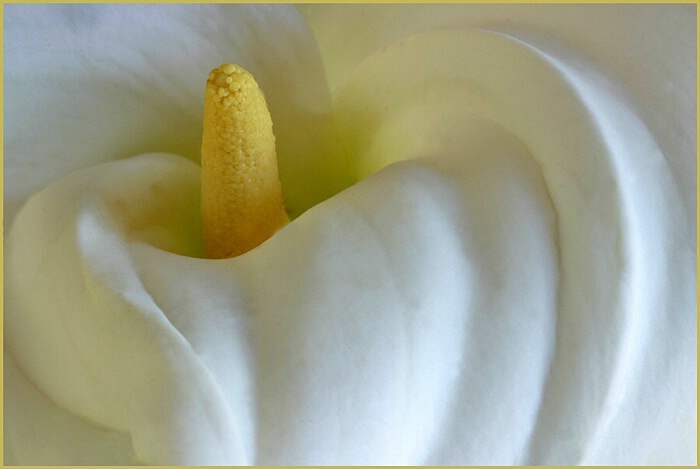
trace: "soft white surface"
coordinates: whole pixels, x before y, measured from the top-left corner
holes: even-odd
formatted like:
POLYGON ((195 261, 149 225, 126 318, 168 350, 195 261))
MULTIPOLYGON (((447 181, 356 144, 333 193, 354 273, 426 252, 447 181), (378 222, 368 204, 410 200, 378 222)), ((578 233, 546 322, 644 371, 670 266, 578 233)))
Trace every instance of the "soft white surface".
MULTIPOLYGON (((695 126, 687 106, 667 107, 681 96, 652 86, 648 99, 666 103, 655 114, 635 87, 606 70, 606 60, 582 46, 580 56, 565 48, 577 44, 555 27, 563 10, 536 9, 550 27, 532 28, 532 12, 521 6, 451 6, 452 29, 438 30, 446 10, 410 7, 391 25, 355 6, 304 9, 322 53, 300 15, 287 7, 51 6, 6 6, 6 194, 12 226, 5 243, 5 462, 41 464, 565 464, 696 464, 696 333, 695 214, 689 210, 688 177, 676 170, 694 171, 694 136, 670 147, 659 116, 695 126), (273 117, 293 209, 302 215, 260 247, 234 260, 199 260, 197 137, 203 84, 197 77, 225 60, 248 66, 266 92, 273 117), (487 13, 507 24, 500 33, 461 27, 459 18, 487 13), (26 76, 41 63, 53 86, 49 95, 26 76), (340 17, 365 27, 365 33, 341 27, 340 17), (124 37, 115 49, 99 41, 124 37), (327 67, 331 93, 325 83, 321 58, 327 67)), ((673 7, 664 7, 663 42, 641 41, 639 56, 651 60, 669 54, 688 59, 690 29, 673 7)), ((579 8, 575 31, 606 30, 594 21, 606 12, 612 24, 640 26, 653 20, 642 6, 634 20, 623 10, 579 8)), ((688 69, 681 60, 671 79, 688 86, 688 69)))

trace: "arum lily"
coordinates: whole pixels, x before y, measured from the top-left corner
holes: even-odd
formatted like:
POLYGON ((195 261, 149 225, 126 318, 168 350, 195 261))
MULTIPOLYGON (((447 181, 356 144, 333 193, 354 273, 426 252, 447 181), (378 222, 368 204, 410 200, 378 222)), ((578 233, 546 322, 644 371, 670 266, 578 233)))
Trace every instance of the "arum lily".
POLYGON ((6 5, 5 12, 5 464, 696 464, 695 92, 695 6, 374 6, 110 5, 6 5), (272 123, 282 195, 290 222, 252 250, 226 260, 203 259, 200 156, 206 80, 211 69, 229 62, 247 68, 263 91, 272 123))

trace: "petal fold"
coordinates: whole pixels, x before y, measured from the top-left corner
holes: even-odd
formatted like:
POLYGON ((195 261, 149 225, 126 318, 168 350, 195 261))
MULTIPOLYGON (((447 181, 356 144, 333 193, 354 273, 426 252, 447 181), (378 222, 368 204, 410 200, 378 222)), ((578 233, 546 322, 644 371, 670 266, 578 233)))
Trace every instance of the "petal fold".
MULTIPOLYGON (((688 105, 671 110, 679 95, 669 91, 667 103, 655 77, 649 102, 639 100, 641 85, 620 69, 607 67, 623 48, 599 57, 600 47, 577 31, 564 33, 566 12, 577 11, 586 25, 605 12, 633 11, 615 7, 409 7, 394 27, 371 15, 394 7, 304 7, 328 69, 333 109, 311 33, 293 8, 196 6, 84 8, 10 5, 4 18, 15 18, 5 43, 9 53, 9 87, 23 92, 7 101, 12 124, 6 144, 12 226, 6 239, 5 340, 13 391, 31 387, 52 421, 77 437, 90 433, 103 459, 79 446, 70 462, 136 461, 149 464, 365 465, 692 464, 696 461, 696 292, 694 215, 689 215, 688 149, 696 143, 687 131, 688 105), (179 51, 198 62, 239 49, 241 64, 255 73, 280 121, 281 173, 291 181, 293 221, 261 246, 237 258, 218 261, 199 259, 198 180, 193 134, 178 134, 196 118, 195 68, 180 75, 179 51), (31 104, 41 95, 23 81, 44 58, 58 87, 45 100, 54 112, 74 98, 66 119, 54 127, 31 104), (368 34, 335 58, 336 41, 357 35, 334 27, 344 10, 367 20, 368 34), (114 115, 69 139, 69 126, 96 112, 97 102, 114 104, 114 115), (109 24, 135 33, 111 51, 92 46, 89 37, 109 37, 109 24), (666 113, 682 120, 682 139, 674 144, 660 123, 666 113), (150 33, 137 13, 163 11, 150 33), (113 161, 151 146, 182 154, 149 153, 113 161), (155 41, 174 27, 182 34, 174 44, 155 41), (140 126, 163 113, 171 118, 140 133, 140 126), (520 28, 502 19, 509 12, 523 12, 520 28), (186 123, 166 112, 173 107, 189 112, 186 123), (43 25, 49 31, 33 40, 25 31, 43 25), (209 44, 205 31, 217 31, 225 41, 209 44), (45 133, 32 147, 32 122, 45 133), (502 31, 462 28, 473 21, 502 31), (558 37, 581 55, 547 41, 558 37), (133 53, 144 38, 157 46, 133 53), (154 101, 146 100, 150 90, 167 90, 154 101), (328 179, 304 187, 323 173, 328 179), (623 93, 610 77, 632 91, 623 93), (648 106, 662 103, 657 116, 648 106)), ((688 67, 679 63, 689 49, 676 41, 690 30, 678 11, 640 8, 644 21, 663 10, 682 32, 662 44, 681 47, 666 63, 687 86, 688 67)), ((28 446, 14 432, 10 457, 19 462, 28 446)), ((27 402, 15 399, 8 414, 18 415, 27 402)), ((600 25, 603 42, 617 37, 600 25)), ((656 57, 661 48, 639 53, 656 57)))
POLYGON ((94 164, 148 152, 170 152, 199 162, 205 84, 209 71, 223 63, 235 62, 252 72, 264 90, 275 126, 280 171, 290 212, 295 216, 350 184, 345 171, 345 157, 336 140, 325 73, 313 36, 300 14, 292 6, 238 5, 9 5, 5 11, 4 48, 5 127, 4 138, 6 224, 29 195, 62 176, 94 164))

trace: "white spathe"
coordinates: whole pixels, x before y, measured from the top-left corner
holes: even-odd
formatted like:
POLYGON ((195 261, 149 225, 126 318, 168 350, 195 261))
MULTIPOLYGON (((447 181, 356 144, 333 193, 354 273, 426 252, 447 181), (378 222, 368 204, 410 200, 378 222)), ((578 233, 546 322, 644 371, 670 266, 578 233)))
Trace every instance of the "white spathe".
MULTIPOLYGON (((523 6, 409 7, 395 24, 370 14, 366 35, 344 28, 324 30, 320 18, 361 22, 371 7, 303 9, 317 37, 293 8, 233 6, 11 6, 6 7, 6 193, 12 225, 6 240, 5 321, 5 447, 7 464, 496 464, 695 464, 696 455, 696 293, 694 216, 688 216, 687 179, 675 169, 695 170, 689 141, 672 147, 634 87, 621 88, 607 81, 606 61, 582 47, 583 57, 567 51, 585 31, 605 30, 592 21, 604 13, 622 26, 653 21, 641 6, 636 21, 613 7, 580 10, 572 37, 560 32, 561 9, 537 8, 540 24, 550 11, 552 25, 515 37, 514 29, 532 27, 532 12, 523 6), (267 96, 278 137, 283 183, 298 218, 257 249, 235 259, 215 261, 194 258, 200 252, 197 149, 204 76, 221 62, 237 62, 253 71, 267 96), (499 32, 464 28, 458 20, 474 13, 508 22, 499 32), (56 92, 47 94, 26 76, 41 64, 56 92), (103 46, 116 35, 125 38, 112 49, 103 46)), ((642 42, 640 60, 675 54, 688 59, 688 26, 668 7, 662 42, 642 42)), ((694 118, 682 107, 658 109, 674 121, 694 118)), ((681 99, 655 87, 650 100, 681 99)), ((687 85, 687 67, 671 77, 687 85)))

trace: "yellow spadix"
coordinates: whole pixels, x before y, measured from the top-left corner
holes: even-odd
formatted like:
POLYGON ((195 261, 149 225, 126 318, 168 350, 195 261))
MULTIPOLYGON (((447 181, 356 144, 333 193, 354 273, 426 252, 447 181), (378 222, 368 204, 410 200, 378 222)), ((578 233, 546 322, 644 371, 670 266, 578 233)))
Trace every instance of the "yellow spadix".
POLYGON ((290 221, 285 211, 278 171, 272 123, 263 93, 251 74, 242 68, 231 64, 224 64, 211 72, 207 81, 204 114, 204 125, 201 155, 202 176, 201 205, 205 257, 215 259, 233 257, 245 253, 262 243, 290 221))

